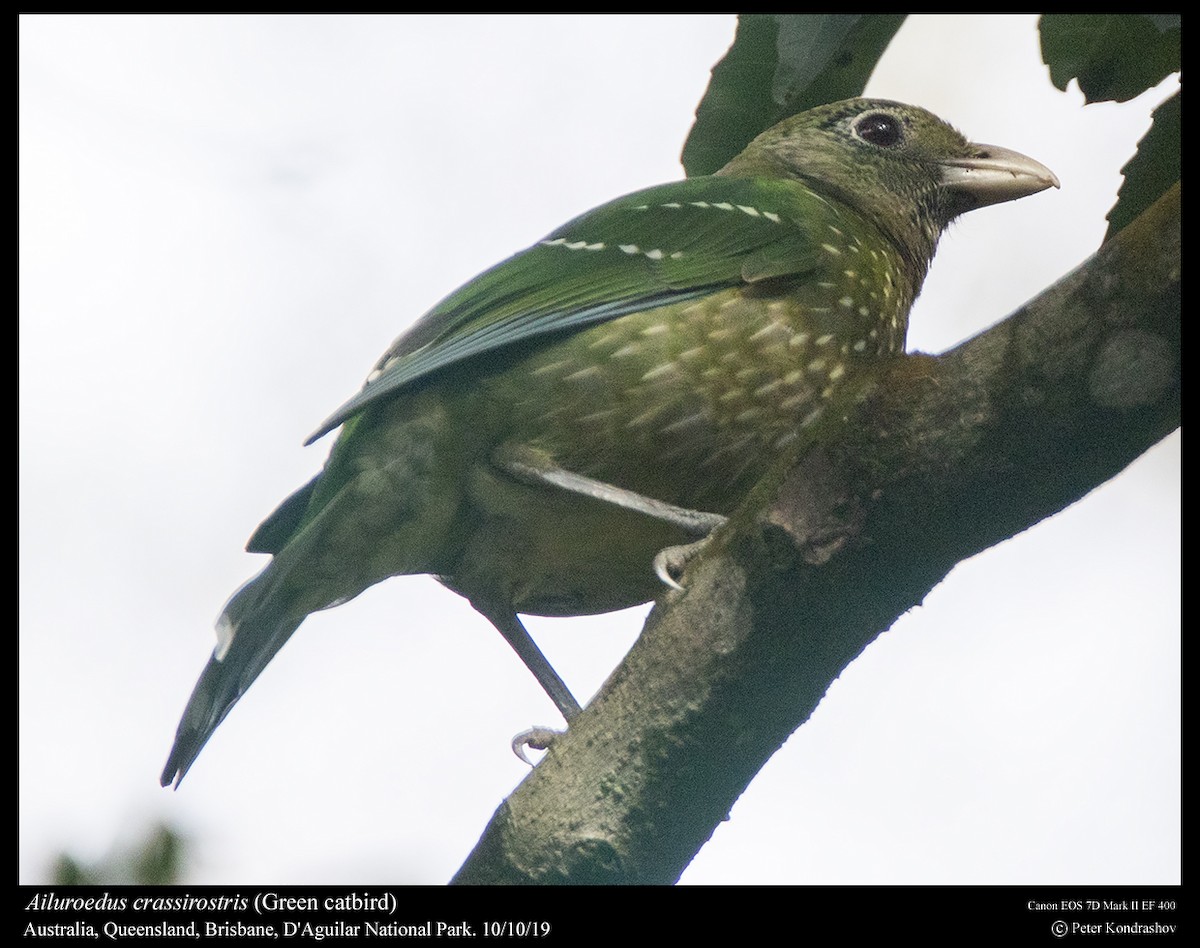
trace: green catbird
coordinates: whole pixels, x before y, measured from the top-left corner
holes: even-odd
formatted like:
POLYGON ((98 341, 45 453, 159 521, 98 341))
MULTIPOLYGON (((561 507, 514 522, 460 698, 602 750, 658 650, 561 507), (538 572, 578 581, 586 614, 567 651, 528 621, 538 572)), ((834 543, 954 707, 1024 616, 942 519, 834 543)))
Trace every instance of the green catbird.
POLYGON ((592 614, 646 602, 675 580, 691 549, 730 513, 776 458, 877 363, 903 351, 909 313, 944 228, 963 211, 1040 192, 1059 183, 1044 165, 1010 150, 973 143, 926 110, 890 101, 852 98, 795 115, 766 130, 717 173, 637 191, 581 215, 449 295, 395 341, 354 396, 322 424, 309 442, 342 426, 323 471, 281 505, 253 534, 247 549, 273 555, 263 570, 233 594, 217 624, 217 646, 188 701, 162 779, 164 785, 181 780, 214 730, 309 613, 342 603, 389 576, 429 572, 470 601, 506 637, 569 721, 580 706, 526 633, 517 613, 556 616, 592 614))

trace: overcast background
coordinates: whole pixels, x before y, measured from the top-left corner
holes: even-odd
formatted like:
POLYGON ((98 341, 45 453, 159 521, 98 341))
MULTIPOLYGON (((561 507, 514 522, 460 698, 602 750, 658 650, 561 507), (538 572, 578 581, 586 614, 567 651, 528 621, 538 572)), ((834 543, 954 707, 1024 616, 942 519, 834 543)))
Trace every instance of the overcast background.
MULTIPOLYGON (((342 607, 309 619, 218 731, 178 793, 156 785, 184 702, 213 645, 212 622, 228 595, 262 563, 241 548, 262 517, 320 467, 328 443, 305 449, 300 442, 353 391, 391 339, 448 291, 576 214, 620 194, 681 176, 678 155, 713 66, 734 38, 734 17, 265 17, 25 16, 20 19, 20 881, 43 881, 56 851, 91 861, 163 819, 192 839, 188 881, 211 883, 442 883, 454 873, 499 802, 528 772, 507 747, 515 731, 557 721, 551 705, 499 635, 461 600, 425 576, 390 580, 342 607)), ((683 877, 691 883, 1179 883, 1180 876, 1179 434, 1068 511, 962 565, 842 674, 812 718, 769 763, 683 877)), ((1040 61, 1035 17, 912 17, 888 50, 867 93, 925 105, 975 139, 1024 151, 1056 170, 1063 189, 968 215, 946 238, 912 317, 910 348, 936 353, 980 331, 1086 258, 1099 244, 1124 163, 1175 80, 1129 104, 1082 107, 1081 94, 1054 90, 1040 61)), ((637 635, 645 611, 528 624, 580 698, 598 687, 637 635)))

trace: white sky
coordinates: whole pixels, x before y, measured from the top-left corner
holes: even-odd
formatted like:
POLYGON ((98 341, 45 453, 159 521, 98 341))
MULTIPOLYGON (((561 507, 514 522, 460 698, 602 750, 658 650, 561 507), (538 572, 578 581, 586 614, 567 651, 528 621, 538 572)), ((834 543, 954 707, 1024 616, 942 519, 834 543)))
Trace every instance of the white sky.
MULTIPOLYGON (((489 623, 428 577, 398 578, 306 623, 218 731, 177 794, 156 785, 181 709, 214 642, 210 625, 230 592, 260 566, 241 546, 260 520, 319 467, 328 445, 302 449, 303 438, 352 392, 390 340, 449 290, 583 210, 630 190, 682 176, 677 157, 713 66, 733 38, 733 17, 263 17, 23 16, 20 21, 20 881, 40 882, 58 849, 90 860, 164 819, 194 838, 194 883, 443 883, 459 866, 498 803, 527 772, 507 748, 515 731, 556 720, 549 702, 489 623)), ((1180 870, 1179 434, 1066 512, 964 564, 844 673, 814 716, 765 768, 683 877, 693 883, 1179 883, 1180 870)), ((922 104, 978 140, 1026 151, 1058 172, 1063 190, 968 215, 945 241, 912 319, 910 347, 936 353, 985 328, 1081 261, 1098 246, 1124 163, 1171 84, 1130 104, 1081 107, 1081 95, 1054 90, 1039 59, 1034 17, 913 17, 890 48, 867 93, 922 104)), ((578 696, 591 695, 635 638, 645 609, 599 618, 530 621, 530 628, 578 696)))

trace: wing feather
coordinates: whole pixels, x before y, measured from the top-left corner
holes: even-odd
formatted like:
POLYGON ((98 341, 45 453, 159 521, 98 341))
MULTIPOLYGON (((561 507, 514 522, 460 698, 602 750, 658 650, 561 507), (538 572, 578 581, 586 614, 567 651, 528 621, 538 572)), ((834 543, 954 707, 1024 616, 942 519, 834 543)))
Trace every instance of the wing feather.
POLYGON ((311 443, 370 405, 460 362, 540 337, 573 332, 638 311, 696 298, 739 284, 802 275, 813 268, 824 223, 836 217, 837 209, 795 181, 709 176, 655 187, 623 197, 570 221, 537 244, 490 269, 444 299, 392 345, 361 390, 323 422, 307 443, 311 443))

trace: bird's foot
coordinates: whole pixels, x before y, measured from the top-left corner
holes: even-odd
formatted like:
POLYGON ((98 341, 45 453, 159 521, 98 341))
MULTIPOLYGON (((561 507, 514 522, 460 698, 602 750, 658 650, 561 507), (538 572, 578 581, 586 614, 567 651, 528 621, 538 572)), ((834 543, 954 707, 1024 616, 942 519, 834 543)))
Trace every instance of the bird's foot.
POLYGON ((655 573, 665 585, 677 590, 685 589, 678 580, 682 575, 688 564, 704 547, 710 540, 710 535, 692 543, 667 547, 660 551, 655 557, 653 563, 655 573))
POLYGON ((526 755, 526 749, 542 751, 548 750, 554 741, 565 732, 542 726, 535 726, 514 736, 512 740, 512 749, 515 755, 529 766, 535 765, 526 755))

